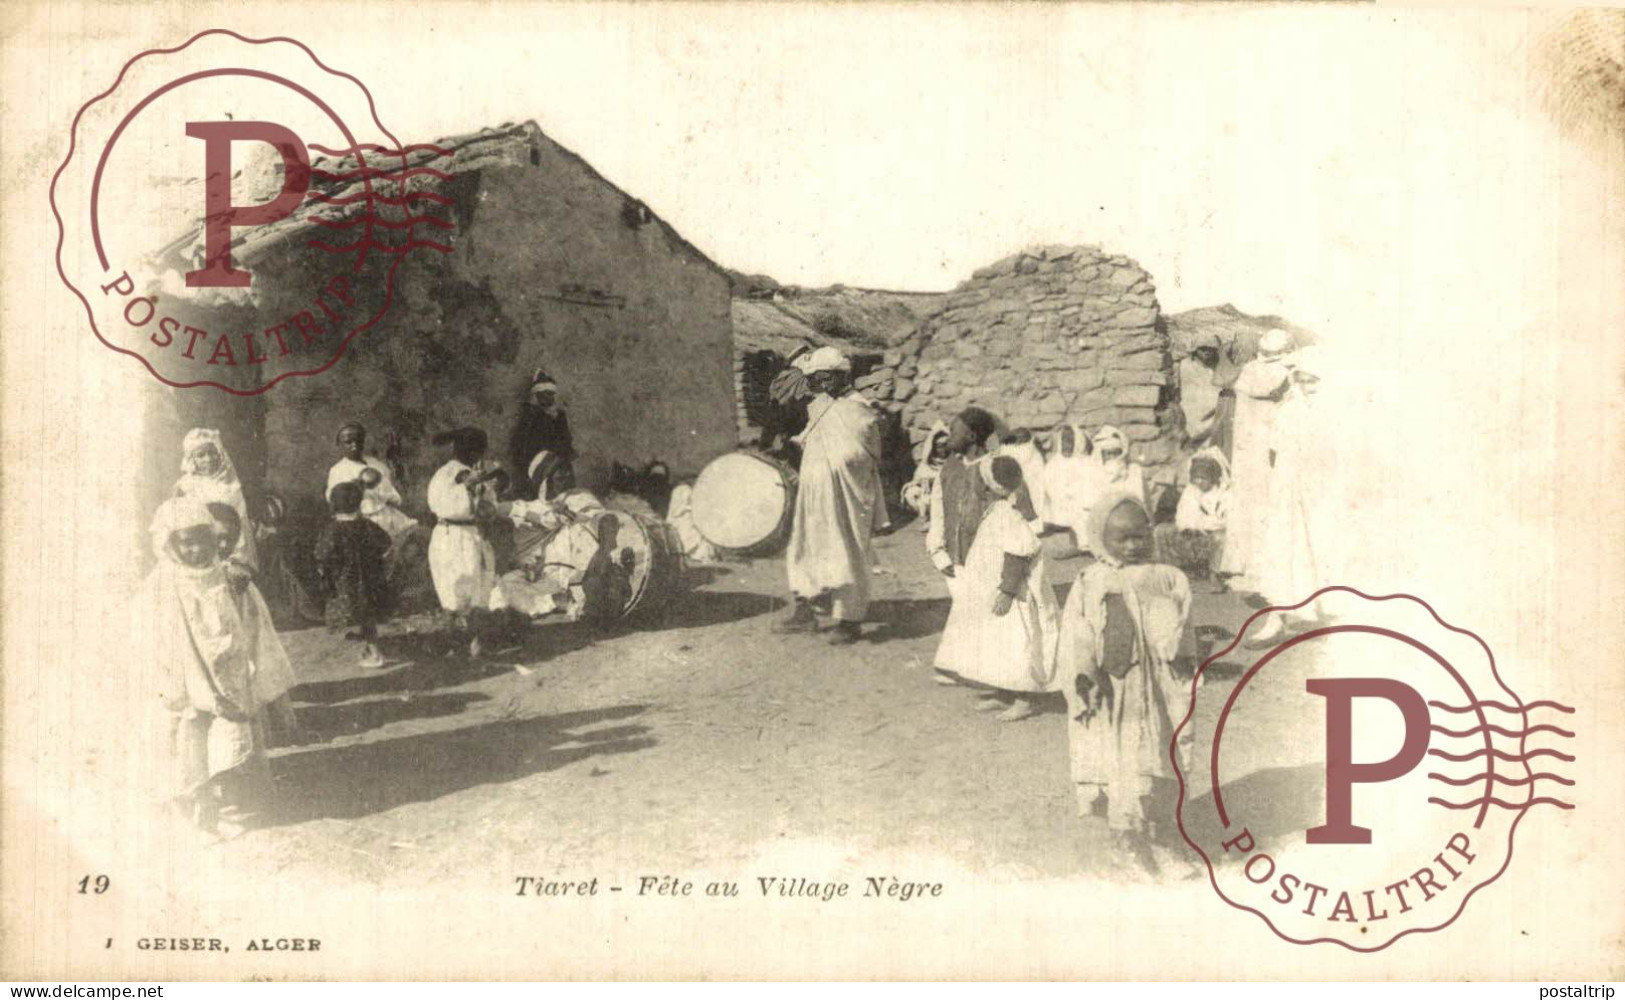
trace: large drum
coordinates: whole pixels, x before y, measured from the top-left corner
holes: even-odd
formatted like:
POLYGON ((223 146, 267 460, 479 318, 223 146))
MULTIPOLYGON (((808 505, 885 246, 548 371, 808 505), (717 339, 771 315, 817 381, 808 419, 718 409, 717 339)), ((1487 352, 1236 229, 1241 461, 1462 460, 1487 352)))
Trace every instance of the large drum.
POLYGON ((744 555, 771 555, 781 550, 788 542, 797 486, 796 473, 785 465, 759 453, 738 450, 715 459, 704 468, 693 486, 692 515, 696 529, 717 548, 744 555))
POLYGON ((592 513, 553 533, 523 526, 516 531, 516 570, 504 575, 498 585, 508 606, 530 615, 572 609, 582 618, 602 621, 627 616, 663 605, 679 588, 684 570, 681 555, 665 524, 657 519, 623 511, 605 510, 592 513))
POLYGON ((631 560, 623 563, 629 571, 628 581, 630 593, 620 614, 627 615, 657 608, 666 603, 679 588, 683 574, 683 560, 680 548, 664 522, 656 518, 623 511, 611 511, 610 515, 617 521, 617 552, 631 552, 631 560))

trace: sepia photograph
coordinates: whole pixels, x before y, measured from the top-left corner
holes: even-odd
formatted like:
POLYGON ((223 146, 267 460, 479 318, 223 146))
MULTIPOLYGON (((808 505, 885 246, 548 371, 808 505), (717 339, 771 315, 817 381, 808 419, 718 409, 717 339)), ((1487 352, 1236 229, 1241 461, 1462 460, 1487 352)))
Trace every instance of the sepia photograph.
POLYGON ((1255 4, 490 3, 23 4, 4 30, 4 551, 0 765, 0 973, 14 982, 586 980, 1616 980, 1625 974, 1622 807, 1625 560, 1625 12, 1616 9, 1255 4))

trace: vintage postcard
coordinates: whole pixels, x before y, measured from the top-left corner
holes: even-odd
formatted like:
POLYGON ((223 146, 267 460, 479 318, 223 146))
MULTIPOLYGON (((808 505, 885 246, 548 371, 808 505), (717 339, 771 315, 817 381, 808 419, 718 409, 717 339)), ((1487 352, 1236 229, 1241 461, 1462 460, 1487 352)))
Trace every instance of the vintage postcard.
POLYGON ((0 969, 8 980, 1029 979, 1609 980, 1625 972, 1621 779, 1625 753, 1625 13, 1615 9, 1237 5, 1235 4, 17 4, 4 20, 3 696, 0 700, 0 969))

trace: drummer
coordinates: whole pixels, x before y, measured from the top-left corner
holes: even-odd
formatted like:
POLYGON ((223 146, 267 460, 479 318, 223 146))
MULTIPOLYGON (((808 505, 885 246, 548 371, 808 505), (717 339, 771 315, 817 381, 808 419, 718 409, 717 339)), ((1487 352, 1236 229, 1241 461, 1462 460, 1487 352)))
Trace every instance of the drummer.
MULTIPOLYGON (((493 605, 505 606, 535 618, 562 610, 573 620, 592 613, 594 582, 586 578, 604 541, 613 546, 616 532, 604 530, 613 516, 594 493, 575 487, 572 464, 560 454, 544 450, 531 459, 527 477, 538 499, 501 504, 497 509, 515 525, 515 569, 500 576, 493 605)), ((621 551, 608 560, 618 566, 627 553, 621 551)))

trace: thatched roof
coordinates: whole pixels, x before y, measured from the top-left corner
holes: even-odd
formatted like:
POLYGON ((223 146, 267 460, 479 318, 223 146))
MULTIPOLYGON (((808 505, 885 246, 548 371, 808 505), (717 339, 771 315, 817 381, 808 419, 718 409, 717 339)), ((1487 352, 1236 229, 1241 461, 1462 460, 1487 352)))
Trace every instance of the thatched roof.
POLYGON ((892 349, 916 330, 922 321, 940 308, 947 293, 918 293, 852 288, 839 285, 817 290, 775 285, 769 294, 753 291, 761 287, 758 278, 749 297, 740 297, 740 282, 736 276, 732 313, 736 349, 743 351, 770 349, 786 355, 804 343, 836 346, 853 353, 882 353, 892 349))

